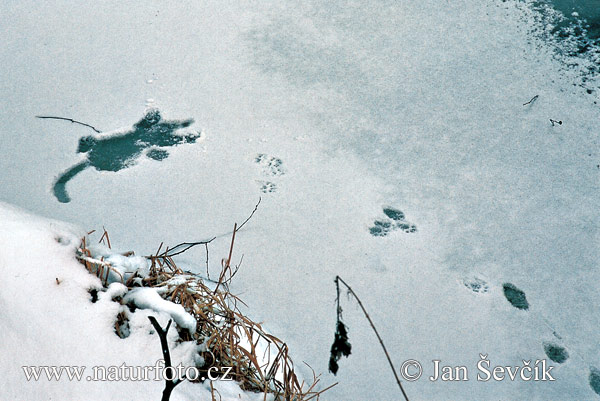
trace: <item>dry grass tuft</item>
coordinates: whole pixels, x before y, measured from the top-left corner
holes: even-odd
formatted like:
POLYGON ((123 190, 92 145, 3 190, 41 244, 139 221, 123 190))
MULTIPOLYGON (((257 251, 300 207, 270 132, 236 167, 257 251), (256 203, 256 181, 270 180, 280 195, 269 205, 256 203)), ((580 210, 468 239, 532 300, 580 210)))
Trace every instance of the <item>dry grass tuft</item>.
MULTIPOLYGON (((318 400, 321 394, 336 384, 319 391, 315 390, 320 381, 320 375, 313 374, 310 384, 299 380, 294 369, 294 364, 289 355, 288 347, 283 341, 264 330, 260 323, 255 322, 243 314, 237 306, 244 302, 229 291, 229 283, 239 268, 232 269, 229 262, 237 229, 234 228, 232 240, 228 259, 223 260, 218 283, 209 287, 201 277, 178 268, 169 250, 161 252, 162 243, 154 256, 146 256, 150 263, 149 275, 142 277, 133 272, 128 276, 124 277, 107 262, 102 259, 93 259, 84 237, 77 253, 78 260, 93 274, 100 278, 106 287, 110 271, 117 273, 122 283, 130 289, 141 286, 156 288, 158 293, 165 299, 183 306, 196 320, 197 326, 196 333, 190 333, 186 330, 178 328, 179 335, 182 341, 194 341, 198 344, 204 344, 207 351, 200 354, 205 361, 212 361, 202 366, 197 366, 201 373, 206 373, 211 366, 220 367, 232 367, 230 374, 243 390, 264 393, 266 401, 268 395, 273 395, 274 400, 299 401, 318 400)), ((105 229, 101 239, 110 246, 109 236, 105 229)), ((116 324, 117 333, 126 319, 123 315, 116 324)), ((216 389, 212 392, 214 400, 220 398, 216 389)))

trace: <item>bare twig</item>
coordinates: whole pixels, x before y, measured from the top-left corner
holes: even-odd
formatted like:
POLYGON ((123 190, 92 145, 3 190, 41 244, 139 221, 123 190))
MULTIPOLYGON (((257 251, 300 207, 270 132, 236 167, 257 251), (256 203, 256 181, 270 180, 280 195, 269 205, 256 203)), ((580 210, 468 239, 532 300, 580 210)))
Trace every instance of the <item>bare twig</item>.
POLYGON ((88 127, 95 131, 97 133, 101 133, 101 131, 97 129, 93 126, 73 119, 69 118, 53 116, 35 116, 36 118, 45 119, 53 119, 60 120, 69 121, 73 123, 88 127))
MULTIPOLYGON (((316 391, 320 378, 313 373, 313 384, 299 381, 294 371, 294 364, 289 355, 287 344, 264 330, 261 324, 253 321, 240 312, 237 304, 247 305, 235 295, 229 292, 229 283, 239 270, 243 260, 243 254, 235 268, 233 261, 233 248, 239 227, 236 223, 233 228, 228 258, 223 258, 219 281, 214 281, 219 288, 206 285, 206 280, 191 272, 182 272, 171 256, 195 244, 203 244, 207 250, 209 241, 179 244, 174 250, 161 244, 155 254, 147 257, 151 262, 149 275, 143 277, 133 272, 127 280, 122 279, 129 290, 139 286, 160 288, 160 294, 163 299, 180 305, 195 318, 197 325, 194 334, 177 327, 181 341, 196 340, 197 344, 204 344, 206 351, 199 353, 205 360, 199 372, 204 373, 216 363, 233 368, 229 375, 239 382, 241 388, 251 391, 264 392, 267 399, 269 394, 273 400, 318 401, 320 394, 332 387, 316 391), (263 360, 259 358, 260 350, 264 350, 263 360), (206 353, 211 355, 210 364, 207 358, 206 353)), ((91 272, 101 277, 104 288, 108 285, 106 278, 113 268, 101 258, 96 259, 87 247, 87 238, 83 237, 77 256, 80 262, 91 272)), ((185 380, 193 382, 203 381, 202 376, 166 377, 162 400, 167 401, 176 385, 185 380)), ((172 365, 167 339, 167 334, 172 321, 164 329, 150 318, 152 324, 160 336, 165 366, 172 365)), ((118 320, 115 327, 118 334, 126 319, 118 320)), ((221 398, 215 388, 212 393, 216 400, 221 398)), ((98 296, 91 292, 93 298, 98 296)))
POLYGON ((347 288, 349 293, 355 298, 363 312, 369 323, 376 335, 384 352, 390 366, 392 370, 398 385, 406 401, 409 401, 400 381, 397 373, 382 339, 379 334, 375 326, 370 317, 356 293, 353 290, 340 276, 336 276, 335 280, 337 293, 337 299, 338 303, 337 312, 338 319, 339 321, 341 310, 339 303, 339 283, 341 283, 347 288))
POLYGON ((240 262, 236 265, 234 270, 231 273, 231 267, 230 270, 230 274, 229 278, 225 279, 223 282, 224 284, 228 284, 232 282, 233 277, 236 275, 240 268, 243 261, 244 255, 242 255, 240 259, 240 262))
MULTIPOLYGON (((173 320, 169 320, 169 322, 164 330, 153 316, 148 316, 149 320, 154 327, 160 339, 164 361, 165 361, 165 372, 168 368, 172 368, 170 353, 168 345, 167 334, 171 324, 173 320)), ((179 384, 184 380, 184 378, 168 380, 165 376, 165 386, 161 400, 162 401, 169 401, 172 390, 179 384)), ((174 368, 169 370, 174 371, 174 368)))
POLYGON ((259 205, 260 205, 262 199, 260 196, 259 199, 254 209, 250 215, 237 229, 237 231, 241 230, 241 229, 253 216, 257 210, 259 205))
MULTIPOLYGON (((208 246, 211 242, 217 238, 216 236, 208 240, 195 242, 183 242, 176 245, 170 248, 169 251, 166 251, 161 254, 157 252, 156 256, 165 257, 172 257, 181 254, 185 252, 191 248, 198 245, 205 245, 206 251, 206 257, 207 275, 208 273, 208 246), (173 251, 181 247, 183 248, 175 252, 173 251)), ((259 199, 253 210, 249 216, 242 224, 235 229, 236 232, 240 230, 253 216, 257 210, 261 202, 262 198, 259 197, 259 199)))
POLYGON ((210 281, 209 266, 209 254, 208 243, 205 243, 206 255, 206 269, 207 277, 210 281))
POLYGON ((524 103, 523 106, 525 106, 529 104, 532 104, 538 99, 539 95, 535 95, 535 96, 531 98, 528 102, 524 103))
POLYGON ((198 245, 206 245, 211 243, 217 237, 212 237, 211 239, 203 241, 193 242, 185 242, 178 244, 166 251, 161 254, 157 254, 157 256, 164 257, 172 257, 180 254, 185 252, 191 248, 198 245), (179 251, 172 253, 168 253, 180 247, 185 247, 179 251))

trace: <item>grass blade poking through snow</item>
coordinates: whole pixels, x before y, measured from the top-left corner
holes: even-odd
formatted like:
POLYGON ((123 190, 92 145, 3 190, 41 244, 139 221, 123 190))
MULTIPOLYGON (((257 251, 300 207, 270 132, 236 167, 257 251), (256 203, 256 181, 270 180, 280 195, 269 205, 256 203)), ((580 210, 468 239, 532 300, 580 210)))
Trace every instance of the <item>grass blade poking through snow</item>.
POLYGON ((348 340, 346 327, 341 320, 340 292, 339 283, 343 284, 351 295, 355 298, 378 339, 387 359, 399 387, 406 401, 409 401, 400 381, 397 373, 386 348, 376 328, 360 299, 350 286, 342 279, 337 275, 335 279, 337 296, 336 297, 337 314, 336 331, 333 343, 331 349, 331 353, 329 365, 329 369, 332 373, 336 374, 338 370, 338 366, 337 362, 343 355, 347 357, 350 355, 351 345, 348 340))

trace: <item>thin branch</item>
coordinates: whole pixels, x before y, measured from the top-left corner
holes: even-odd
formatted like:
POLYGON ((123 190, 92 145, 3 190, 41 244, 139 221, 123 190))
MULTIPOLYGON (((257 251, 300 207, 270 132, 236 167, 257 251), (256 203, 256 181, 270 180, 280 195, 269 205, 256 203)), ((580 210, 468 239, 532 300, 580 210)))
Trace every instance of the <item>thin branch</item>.
POLYGON ((237 223, 235 223, 234 226, 230 248, 228 257, 222 270, 218 281, 214 291, 215 295, 216 294, 219 287, 225 280, 225 276, 228 269, 231 273, 230 261, 231 261, 235 237, 237 230, 237 223))
MULTIPOLYGON (((177 252, 171 253, 166 251, 161 254, 157 252, 156 256, 161 257, 172 257, 181 254, 185 252, 191 248, 198 245, 205 245, 206 249, 207 259, 206 263, 207 267, 207 274, 208 272, 208 246, 206 246, 218 237, 215 236, 208 240, 195 242, 184 242, 180 243, 169 249, 170 252, 172 252, 176 249, 180 247, 185 247, 177 252)), ((262 198, 259 197, 259 200, 255 206, 253 210, 249 216, 242 224, 235 229, 236 232, 240 230, 253 216, 257 210, 261 202, 262 198)), ((222 234, 219 238, 223 236, 222 234)))
MULTIPOLYGON (((167 335, 168 331, 173 320, 169 320, 169 322, 164 330, 153 316, 148 316, 151 323, 157 332, 160 339, 164 361, 165 361, 165 370, 170 367, 172 372, 175 371, 172 367, 170 353, 168 344, 167 335)), ((165 386, 161 400, 162 401, 169 401, 172 390, 186 378, 183 378, 168 380, 165 377, 165 386)))
POLYGON ((336 276, 335 282, 338 293, 338 318, 340 313, 339 304, 339 281, 347 288, 349 293, 355 298, 376 335, 385 354, 390 366, 392 370, 398 385, 406 401, 409 401, 400 381, 397 373, 382 339, 379 334, 375 326, 370 317, 356 293, 353 290, 340 276, 336 276))
POLYGON ((262 199, 260 196, 257 204, 256 204, 254 209, 250 215, 237 229, 237 231, 241 230, 241 229, 253 216, 257 210, 259 205, 260 205, 262 199))
POLYGON ((206 269, 207 277, 210 281, 209 266, 209 252, 208 243, 205 243, 206 255, 206 269))
POLYGON ((231 271, 230 277, 225 280, 224 281, 223 283, 228 285, 228 284, 232 282, 233 277, 236 275, 240 268, 243 261, 244 255, 242 254, 240 261, 235 267, 234 271, 232 273, 231 271))
POLYGON ((523 106, 525 106, 529 104, 532 104, 538 99, 539 95, 535 95, 535 96, 531 98, 528 102, 524 103, 523 106))
POLYGON ((180 254, 185 252, 191 248, 198 245, 205 245, 210 244, 214 239, 215 241, 216 237, 214 237, 209 240, 194 242, 185 242, 178 244, 171 248, 169 250, 157 255, 157 256, 162 257, 172 257, 180 254), (185 247, 185 248, 181 250, 174 253, 168 253, 171 252, 175 249, 179 248, 180 247, 185 247))
POLYGON ((53 116, 35 116, 36 118, 43 119, 49 119, 62 120, 88 127, 95 131, 97 133, 101 133, 101 131, 97 129, 93 126, 73 119, 69 118, 53 116))

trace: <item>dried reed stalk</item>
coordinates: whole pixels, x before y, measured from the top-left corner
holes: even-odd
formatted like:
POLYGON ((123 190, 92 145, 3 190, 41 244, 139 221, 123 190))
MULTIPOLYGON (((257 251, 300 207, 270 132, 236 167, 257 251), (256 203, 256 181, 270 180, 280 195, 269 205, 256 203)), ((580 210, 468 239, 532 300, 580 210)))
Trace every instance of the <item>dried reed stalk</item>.
MULTIPOLYGON (((119 274, 120 281, 130 289, 139 286, 156 288, 158 293, 165 299, 181 305, 195 318, 197 325, 195 333, 189 333, 185 330, 178 330, 182 341, 195 341, 199 344, 205 344, 213 358, 212 365, 219 367, 232 367, 231 374, 243 390, 273 395, 276 401, 301 401, 318 400, 320 395, 334 385, 317 392, 316 387, 320 381, 320 377, 314 374, 310 385, 298 379, 286 344, 278 338, 266 332, 259 323, 253 321, 242 313, 236 305, 244 303, 235 295, 230 292, 228 283, 238 270, 232 272, 230 264, 236 232, 240 229, 235 225, 228 258, 223 264, 219 280, 214 288, 210 288, 201 277, 191 273, 187 273, 178 268, 168 248, 161 254, 162 242, 155 254, 147 257, 150 263, 149 274, 143 278, 133 273, 126 279, 106 261, 93 258, 84 237, 76 257, 90 273, 98 275, 105 287, 111 271, 119 274)), ((110 246, 109 235, 105 230, 102 239, 110 246)), ((200 371, 207 370, 211 366, 199 366, 200 371)), ((215 389, 212 393, 213 400, 218 393, 215 389)))

